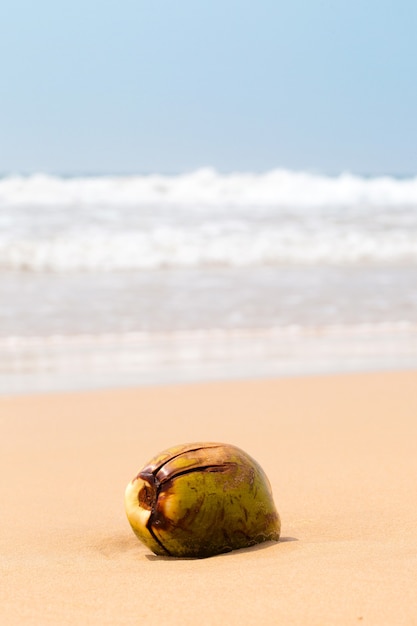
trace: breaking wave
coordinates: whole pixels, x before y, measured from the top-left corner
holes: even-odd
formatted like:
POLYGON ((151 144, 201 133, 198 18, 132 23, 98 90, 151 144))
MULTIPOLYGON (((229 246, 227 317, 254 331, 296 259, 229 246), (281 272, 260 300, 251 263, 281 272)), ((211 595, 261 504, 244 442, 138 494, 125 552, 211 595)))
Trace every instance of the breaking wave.
POLYGON ((416 263, 417 259, 417 178, 399 179, 390 177, 368 178, 344 174, 335 178, 280 169, 261 174, 239 173, 222 175, 210 168, 175 176, 152 175, 144 176, 63 178, 40 174, 29 176, 10 176, 0 179, 0 269, 19 271, 119 271, 178 267, 283 265, 416 263))

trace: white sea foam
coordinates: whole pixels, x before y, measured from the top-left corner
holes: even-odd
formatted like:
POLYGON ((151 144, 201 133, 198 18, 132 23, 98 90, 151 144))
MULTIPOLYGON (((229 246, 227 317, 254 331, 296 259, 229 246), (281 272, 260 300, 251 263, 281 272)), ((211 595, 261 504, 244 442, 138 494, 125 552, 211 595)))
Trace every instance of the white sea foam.
POLYGON ((370 179, 345 174, 333 178, 306 173, 277 170, 262 174, 219 174, 209 168, 192 173, 175 176, 150 176, 63 178, 42 175, 6 177, 0 180, 0 270, 64 272, 69 271, 115 271, 171 267, 289 265, 342 264, 382 264, 413 263, 417 262, 417 178, 402 180, 387 177, 370 179))
POLYGON ((131 205, 136 206, 156 203, 188 205, 202 204, 206 205, 269 206, 303 207, 312 206, 381 205, 389 206, 417 204, 417 178, 399 179, 387 176, 371 178, 366 178, 346 173, 333 177, 303 172, 297 172, 280 169, 258 174, 248 173, 221 174, 210 168, 204 168, 191 173, 172 176, 156 175, 84 177, 63 178, 41 174, 26 176, 10 176, 0 179, 0 205, 55 206, 88 205, 131 205))
POLYGON ((372 234, 349 231, 341 232, 328 228, 327 232, 313 233, 292 229, 261 229, 243 232, 220 232, 216 234, 200 229, 161 228, 150 232, 116 233, 79 233, 75 235, 40 238, 16 239, 0 243, 0 268, 8 270, 43 271, 61 272, 70 271, 113 271, 173 267, 222 266, 240 267, 266 264, 277 265, 291 264, 295 265, 381 263, 417 262, 417 233, 404 232, 372 234))
MULTIPOLYGON (((239 341, 249 339, 271 340, 275 339, 282 340, 286 338, 303 339, 309 337, 331 337, 335 336, 352 337, 377 336, 388 335, 393 336, 398 335, 417 336, 417 324, 404 320, 395 322, 357 323, 352 324, 342 323, 323 325, 307 325, 293 324, 264 328, 207 328, 159 332, 149 332, 143 331, 91 334, 64 334, 20 336, 16 335, 0 337, 0 349, 12 353, 16 351, 55 348, 69 348, 73 346, 80 348, 87 348, 93 346, 112 347, 116 345, 121 346, 137 347, 150 343, 159 343, 165 347, 170 343, 185 344, 203 342, 211 343, 217 341, 221 343, 233 340, 239 341)), ((225 355, 229 348, 225 347, 225 355)))
POLYGON ((416 367, 417 328, 415 324, 401 323, 334 325, 327 327, 304 327, 295 325, 266 329, 212 329, 167 333, 109 333, 97 335, 10 337, 0 338, 0 394, 132 385, 217 379, 374 370, 416 367))

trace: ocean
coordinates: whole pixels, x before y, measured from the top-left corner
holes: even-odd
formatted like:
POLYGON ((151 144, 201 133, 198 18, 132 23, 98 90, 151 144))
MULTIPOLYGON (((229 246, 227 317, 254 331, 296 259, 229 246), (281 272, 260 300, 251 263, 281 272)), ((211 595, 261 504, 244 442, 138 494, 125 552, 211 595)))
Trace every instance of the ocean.
POLYGON ((147 175, 68 177, 39 174, 0 177, 0 394, 86 389, 233 378, 285 376, 417 367, 417 178, 329 176, 280 169, 264 173, 221 174, 209 168, 179 175, 147 175))

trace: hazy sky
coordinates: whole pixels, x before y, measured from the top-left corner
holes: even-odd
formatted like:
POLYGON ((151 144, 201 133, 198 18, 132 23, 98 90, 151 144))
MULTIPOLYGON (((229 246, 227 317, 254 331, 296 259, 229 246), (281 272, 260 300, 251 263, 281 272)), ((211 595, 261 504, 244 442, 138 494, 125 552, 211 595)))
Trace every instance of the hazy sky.
POLYGON ((337 173, 343 170, 365 173, 417 174, 417 3, 413 0, 248 0, 112 0, 12 0, 0 8, 0 172, 23 172, 86 173, 177 172, 210 165, 220 170, 263 170, 279 167, 337 173))

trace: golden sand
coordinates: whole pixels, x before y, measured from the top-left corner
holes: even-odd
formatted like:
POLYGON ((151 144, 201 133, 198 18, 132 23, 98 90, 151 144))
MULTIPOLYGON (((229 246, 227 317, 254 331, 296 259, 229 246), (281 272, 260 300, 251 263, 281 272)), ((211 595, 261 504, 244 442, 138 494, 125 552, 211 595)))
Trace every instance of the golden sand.
POLYGON ((229 624, 254 625, 417 624, 417 371, 185 385, 137 389, 0 398, 0 470, 1 552, 0 623, 7 625, 129 624, 206 625, 229 624), (125 486, 142 465, 160 450, 179 443, 204 440, 230 442, 244 449, 260 463, 270 479, 282 523, 282 541, 202 560, 179 560, 155 556, 137 541, 126 519, 122 503, 125 486))

